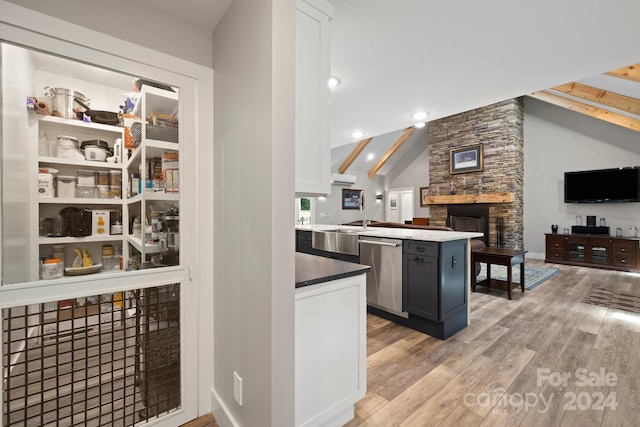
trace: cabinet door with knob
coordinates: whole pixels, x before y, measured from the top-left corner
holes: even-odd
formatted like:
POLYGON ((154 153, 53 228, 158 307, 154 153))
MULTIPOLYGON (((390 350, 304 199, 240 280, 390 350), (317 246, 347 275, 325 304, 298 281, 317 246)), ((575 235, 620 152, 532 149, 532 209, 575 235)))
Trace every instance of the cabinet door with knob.
POLYGON ((458 241, 446 242, 441 243, 441 251, 440 266, 441 270, 440 281, 440 321, 444 321, 456 314, 466 309, 468 292, 467 285, 467 246, 468 244, 466 240, 456 240, 458 241))
POLYGON ((403 310, 426 319, 440 322, 461 311, 466 309, 467 296, 466 264, 467 244, 465 240, 439 243, 405 240, 403 250, 403 310))
MULTIPOLYGON (((405 241, 405 250, 403 254, 403 310, 426 319, 437 321, 439 320, 439 313, 438 309, 439 303, 438 256, 437 243, 434 253, 430 251, 419 252, 406 249, 411 242, 405 241)), ((420 248, 424 246, 416 245, 415 247, 420 248)))

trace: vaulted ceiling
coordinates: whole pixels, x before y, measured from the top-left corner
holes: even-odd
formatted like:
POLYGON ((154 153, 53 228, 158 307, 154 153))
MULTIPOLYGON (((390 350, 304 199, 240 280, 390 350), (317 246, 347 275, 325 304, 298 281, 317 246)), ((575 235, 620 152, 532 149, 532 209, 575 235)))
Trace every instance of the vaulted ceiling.
POLYGON ((635 64, 608 72, 596 78, 586 79, 580 82, 571 82, 556 86, 546 90, 529 94, 531 97, 605 121, 640 132, 640 64, 635 64))
MULTIPOLYGON (((526 95, 563 108, 636 131, 640 131, 640 64, 634 64, 575 82, 569 82, 526 95)), ((427 127, 422 129, 409 128, 392 132, 375 137, 370 137, 361 141, 332 148, 332 168, 340 173, 357 172, 368 172, 370 177, 374 174, 386 175, 414 144, 422 144, 426 149, 426 134, 427 127), (417 131, 409 134, 406 129, 417 131), (376 168, 381 162, 383 167, 376 168)))

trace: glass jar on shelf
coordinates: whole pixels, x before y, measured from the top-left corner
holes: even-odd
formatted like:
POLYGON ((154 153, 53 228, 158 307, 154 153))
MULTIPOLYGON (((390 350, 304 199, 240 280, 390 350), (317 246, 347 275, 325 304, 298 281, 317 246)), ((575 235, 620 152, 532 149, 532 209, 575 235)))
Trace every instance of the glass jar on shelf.
POLYGON ((49 141, 48 137, 47 132, 43 131, 39 131, 38 136, 38 155, 47 157, 50 155, 49 152, 49 141))

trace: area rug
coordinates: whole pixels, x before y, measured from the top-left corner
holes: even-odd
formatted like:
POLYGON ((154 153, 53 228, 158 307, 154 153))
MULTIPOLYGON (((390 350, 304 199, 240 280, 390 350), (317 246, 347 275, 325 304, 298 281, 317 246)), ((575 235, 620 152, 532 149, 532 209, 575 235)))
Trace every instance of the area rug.
MULTIPOLYGON (((558 269, 527 265, 525 262, 525 289, 530 290, 538 286, 558 273, 558 269)), ((492 279, 507 280, 507 266, 495 265, 492 264, 491 269, 491 275, 492 279)), ((520 283, 520 265, 512 266, 512 283, 520 283)), ((481 263, 481 272, 477 278, 477 282, 486 279, 486 273, 487 269, 485 263, 481 263)))
POLYGON ((603 288, 593 287, 582 301, 584 303, 628 311, 635 313, 640 313, 640 295, 606 289, 603 288))

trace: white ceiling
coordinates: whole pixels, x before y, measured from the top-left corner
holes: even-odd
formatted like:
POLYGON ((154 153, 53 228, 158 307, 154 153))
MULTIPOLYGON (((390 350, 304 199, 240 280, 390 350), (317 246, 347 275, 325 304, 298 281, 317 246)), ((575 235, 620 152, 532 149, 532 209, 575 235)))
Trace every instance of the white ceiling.
MULTIPOLYGON (((377 136, 413 125, 410 114, 419 110, 429 111, 432 120, 572 81, 576 81, 610 70, 640 62, 637 41, 640 37, 640 3, 636 0, 614 0, 607 2, 596 0, 541 0, 531 1, 495 0, 476 1, 462 0, 329 0, 334 6, 334 17, 331 23, 331 72, 342 80, 342 84, 331 92, 331 146, 335 147, 354 142, 351 132, 360 128, 369 136, 377 136)), ((178 3, 170 0, 137 0, 198 27, 213 30, 233 0, 191 0, 178 3)))
POLYGON ((138 2, 146 4, 147 6, 164 12, 173 17, 200 27, 213 31, 233 0, 190 0, 177 2, 172 0, 137 0, 138 2))
MULTIPOLYGON (((378 161, 387 151, 403 134, 403 130, 397 130, 375 137, 365 148, 362 152, 349 167, 345 173, 362 172, 368 172, 375 166, 378 161)), ((392 169, 394 165, 408 153, 413 145, 419 143, 426 149, 427 133, 427 127, 420 129, 416 129, 413 133, 397 150, 394 154, 377 172, 378 175, 385 175, 392 169)), ((331 151, 331 157, 332 171, 337 171, 344 161, 359 143, 356 142, 335 147, 331 151)))
POLYGON ((329 0, 335 5, 335 16, 331 24, 332 50, 332 73, 341 79, 341 85, 332 92, 331 107, 332 147, 352 142, 351 132, 357 128, 366 132, 366 136, 376 136, 412 125, 411 113, 420 110, 428 111, 432 120, 572 81, 578 80, 620 67, 640 62, 640 52, 636 44, 640 34, 640 3, 634 0, 609 2, 575 0, 546 0, 514 2, 510 0, 464 1, 437 0, 329 0))

